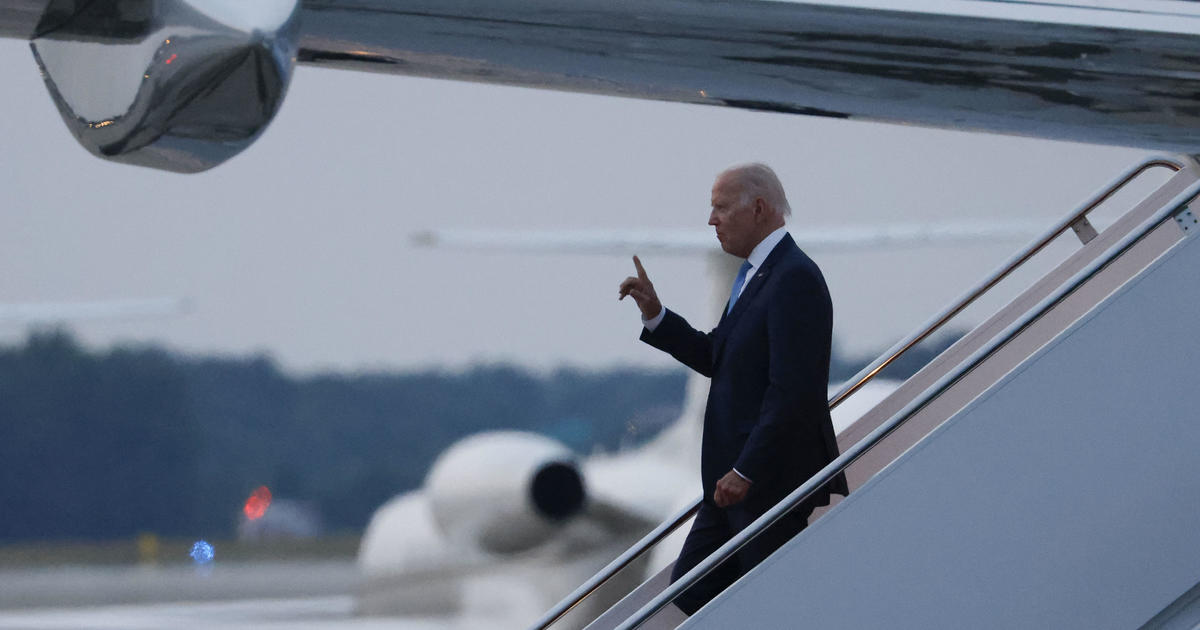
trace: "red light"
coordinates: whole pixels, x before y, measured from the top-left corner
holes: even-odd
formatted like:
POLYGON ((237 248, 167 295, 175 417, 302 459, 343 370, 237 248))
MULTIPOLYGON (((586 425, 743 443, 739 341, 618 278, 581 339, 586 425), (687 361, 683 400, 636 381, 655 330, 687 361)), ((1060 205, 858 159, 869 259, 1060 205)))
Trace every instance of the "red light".
POLYGON ((265 486, 261 486, 255 489, 245 503, 243 510, 246 517, 251 520, 255 520, 263 516, 271 503, 272 497, 270 490, 265 486))
POLYGON ((170 57, 165 60, 165 63, 169 65, 170 64, 177 58, 177 54, 172 54, 170 57))

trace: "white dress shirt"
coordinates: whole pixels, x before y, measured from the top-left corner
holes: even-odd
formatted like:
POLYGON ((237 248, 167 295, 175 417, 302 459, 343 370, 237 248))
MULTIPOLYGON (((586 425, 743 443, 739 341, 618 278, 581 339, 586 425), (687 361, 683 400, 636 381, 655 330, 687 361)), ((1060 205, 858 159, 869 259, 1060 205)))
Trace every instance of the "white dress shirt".
MULTIPOLYGON (((750 279, 754 277, 754 273, 762 264, 770 253, 788 233, 786 225, 772 232, 756 245, 746 260, 751 266, 741 284, 736 290, 739 297, 750 279)), ((663 307, 657 315, 649 320, 642 319, 643 326, 652 333, 665 317, 665 307, 663 307)), ((731 298, 733 292, 731 289, 731 298)))

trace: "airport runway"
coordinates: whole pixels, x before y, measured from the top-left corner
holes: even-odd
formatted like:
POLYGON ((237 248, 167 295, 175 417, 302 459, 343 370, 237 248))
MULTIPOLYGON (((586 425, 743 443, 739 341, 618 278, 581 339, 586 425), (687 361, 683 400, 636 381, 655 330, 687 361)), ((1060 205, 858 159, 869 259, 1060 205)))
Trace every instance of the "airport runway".
POLYGON ((333 561, 228 563, 199 568, 185 565, 162 567, 56 567, 0 570, 0 630, 226 630, 274 629, 323 630, 347 629, 356 630, 480 630, 523 626, 512 615, 534 620, 541 610, 535 606, 510 607, 519 600, 499 583, 481 584, 469 598, 475 604, 458 617, 362 617, 355 614, 354 592, 361 578, 353 560, 333 561))
POLYGON ((183 564, 160 566, 71 566, 10 569, 0 570, 0 611, 21 608, 68 608, 91 606, 156 603, 222 601, 237 599, 282 599, 352 595, 359 584, 359 572, 353 560, 343 559, 334 561, 291 561, 229 562, 198 566, 183 564))
POLYGON ((383 617, 355 617, 353 611, 353 599, 350 595, 314 598, 243 600, 219 602, 175 603, 69 608, 53 608, 0 611, 0 630, 160 630, 184 628, 192 630, 241 630, 264 629, 328 630, 340 629, 363 630, 385 629, 394 630, 478 630, 497 627, 482 620, 461 619, 457 620, 383 617))

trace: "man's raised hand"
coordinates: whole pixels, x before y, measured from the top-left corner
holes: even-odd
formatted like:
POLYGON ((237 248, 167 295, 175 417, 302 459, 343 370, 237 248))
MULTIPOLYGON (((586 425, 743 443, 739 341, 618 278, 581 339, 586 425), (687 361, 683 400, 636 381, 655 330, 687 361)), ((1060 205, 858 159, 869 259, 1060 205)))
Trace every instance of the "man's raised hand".
POLYGON ((627 277, 619 286, 619 301, 627 296, 632 296, 640 309, 644 320, 651 320, 660 313, 662 306, 653 286, 646 273, 638 257, 634 255, 633 260, 637 273, 636 277, 627 277))

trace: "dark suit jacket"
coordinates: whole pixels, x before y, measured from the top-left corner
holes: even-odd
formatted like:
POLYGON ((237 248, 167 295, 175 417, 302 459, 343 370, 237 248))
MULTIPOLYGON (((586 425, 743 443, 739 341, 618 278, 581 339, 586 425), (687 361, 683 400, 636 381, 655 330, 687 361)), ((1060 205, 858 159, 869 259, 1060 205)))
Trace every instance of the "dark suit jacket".
MULTIPOLYGON (((695 330, 679 315, 669 310, 654 332, 643 329, 641 340, 668 353, 693 370, 711 378, 704 425, 701 471, 705 500, 711 502, 717 481, 734 467, 753 482, 743 508, 758 513, 764 512, 839 455, 827 402, 828 374, 831 348, 832 307, 826 284, 818 266, 786 235, 749 280, 734 307, 709 334, 695 330)), ((840 476, 810 502, 812 506, 828 504, 830 492, 847 494, 845 478, 840 476)))

